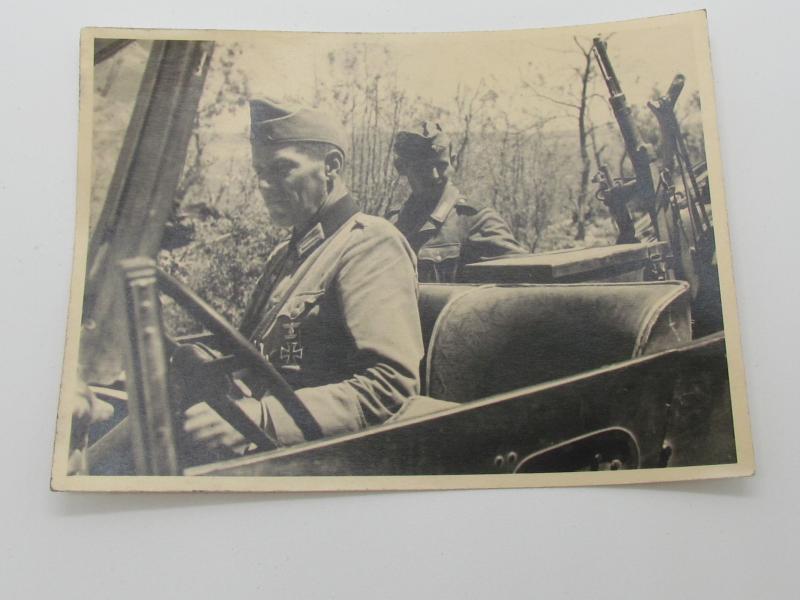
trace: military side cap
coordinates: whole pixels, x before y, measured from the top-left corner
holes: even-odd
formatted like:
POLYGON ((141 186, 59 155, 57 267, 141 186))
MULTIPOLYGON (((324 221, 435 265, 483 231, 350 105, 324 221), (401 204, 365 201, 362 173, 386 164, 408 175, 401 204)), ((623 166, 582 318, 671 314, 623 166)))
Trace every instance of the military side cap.
POLYGON ((440 125, 436 124, 430 130, 427 123, 423 123, 421 132, 405 131, 398 132, 395 139, 394 150, 397 156, 405 159, 417 161, 422 160, 450 160, 451 143, 449 137, 443 131, 440 125))
POLYGON ((341 125, 331 116, 320 110, 304 107, 284 104, 268 99, 250 101, 251 123, 251 140, 264 144, 275 144, 287 142, 322 142, 332 144, 346 154, 346 143, 347 137, 341 125))

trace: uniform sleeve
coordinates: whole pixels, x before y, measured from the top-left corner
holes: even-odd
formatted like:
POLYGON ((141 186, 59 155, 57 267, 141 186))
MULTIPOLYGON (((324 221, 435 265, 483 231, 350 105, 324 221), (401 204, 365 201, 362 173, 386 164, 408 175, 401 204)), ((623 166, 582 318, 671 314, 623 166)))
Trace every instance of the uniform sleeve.
MULTIPOLYGON (((325 436, 354 432, 385 421, 398 411, 408 398, 419 393, 419 365, 424 352, 418 310, 416 272, 413 253, 404 238, 387 222, 359 224, 351 236, 355 239, 343 253, 333 290, 337 295, 345 325, 354 342, 355 350, 354 372, 352 377, 337 383, 297 390, 297 395, 319 424, 325 436)), ((305 441, 299 429, 277 400, 269 397, 266 402, 270 425, 280 443, 286 445, 305 441)))
POLYGON ((475 216, 470 226, 468 234, 467 262, 474 262, 511 254, 525 254, 529 252, 526 248, 516 241, 507 224, 495 210, 487 207, 480 210, 475 216))

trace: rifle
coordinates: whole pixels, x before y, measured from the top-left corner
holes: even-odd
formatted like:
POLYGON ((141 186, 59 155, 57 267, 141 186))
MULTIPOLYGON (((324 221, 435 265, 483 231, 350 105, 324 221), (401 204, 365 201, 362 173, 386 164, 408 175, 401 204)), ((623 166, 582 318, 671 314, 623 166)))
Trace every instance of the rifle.
MULTIPOLYGON (((680 196, 685 203, 691 229, 691 235, 687 235, 697 255, 696 259, 703 263, 710 261, 714 252, 713 227, 704 203, 710 201, 707 188, 701 188, 696 177, 695 166, 691 163, 689 155, 674 109, 675 104, 684 86, 685 76, 677 74, 666 94, 655 100, 646 103, 658 121, 661 140, 660 158, 665 176, 671 186, 670 196, 678 201, 678 197, 672 185, 672 178, 677 175, 682 182, 684 191, 680 196)), ((681 202, 675 202, 679 212, 681 202)))
POLYGON ((660 202, 651 168, 652 159, 648 150, 641 140, 632 117, 632 113, 607 53, 607 43, 597 36, 593 41, 592 51, 597 61, 609 92, 609 102, 619 126, 627 152, 634 170, 634 178, 615 186, 607 178, 607 170, 601 178, 601 190, 598 197, 608 205, 620 228, 620 238, 617 243, 628 243, 637 241, 635 235, 631 239, 631 227, 625 220, 630 221, 630 216, 625 205, 629 197, 635 194, 642 200, 650 217, 657 240, 669 242, 672 247, 673 241, 665 211, 665 203, 660 202), (618 215, 622 216, 623 222, 619 221, 618 215))
POLYGON ((593 177, 592 182, 598 184, 599 188, 596 194, 596 198, 606 204, 617 225, 619 232, 616 244, 631 244, 640 242, 636 235, 634 224, 627 206, 628 199, 633 196, 636 191, 636 180, 631 180, 623 182, 613 179, 608 165, 602 165, 599 172, 593 177))

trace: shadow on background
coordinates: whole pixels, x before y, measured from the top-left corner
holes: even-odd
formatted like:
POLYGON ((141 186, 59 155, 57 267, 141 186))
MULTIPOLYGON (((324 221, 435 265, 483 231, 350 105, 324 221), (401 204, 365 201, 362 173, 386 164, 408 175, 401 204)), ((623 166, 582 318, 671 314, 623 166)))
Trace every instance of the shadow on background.
POLYGON ((756 495, 756 487, 752 477, 737 477, 739 478, 718 479, 672 482, 667 482, 648 484, 636 484, 624 487, 639 490, 647 490, 702 494, 748 497, 756 495))
POLYGON ((180 509, 208 506, 285 502, 297 502, 349 496, 360 492, 319 492, 311 493, 257 492, 250 493, 232 492, 186 492, 182 493, 168 492, 117 492, 111 493, 55 492, 52 499, 53 512, 66 517, 120 512, 180 509))
MULTIPOLYGON (((132 492, 99 493, 69 492, 53 493, 53 511, 62 516, 75 516, 132 511, 164 510, 226 505, 285 502, 303 502, 342 498, 351 496, 430 493, 403 490, 395 491, 355 491, 333 492, 186 492, 182 493, 132 492)), ((647 492, 658 494, 666 492, 730 496, 746 498, 756 494, 753 478, 736 478, 693 481, 594 487, 595 492, 602 489, 604 494, 612 493, 623 495, 628 491, 647 492)), ((551 493, 556 489, 573 494, 587 493, 588 487, 570 488, 524 489, 511 489, 495 490, 507 494, 540 494, 551 493)), ((488 490, 439 490, 439 494, 481 494, 488 490)))

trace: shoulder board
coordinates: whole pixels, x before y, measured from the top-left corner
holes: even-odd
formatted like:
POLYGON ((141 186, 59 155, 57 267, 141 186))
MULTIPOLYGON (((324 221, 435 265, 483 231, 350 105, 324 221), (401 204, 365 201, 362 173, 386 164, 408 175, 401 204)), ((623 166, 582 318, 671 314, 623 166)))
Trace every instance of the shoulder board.
POLYGON ((387 218, 374 215, 370 215, 365 213, 358 213, 353 220, 353 226, 356 227, 376 229, 387 228, 390 230, 394 230, 395 226, 389 222, 387 218))
POLYGON ((476 214, 480 211, 485 207, 479 204, 469 201, 464 198, 459 198, 455 205, 456 210, 461 214, 476 214))

